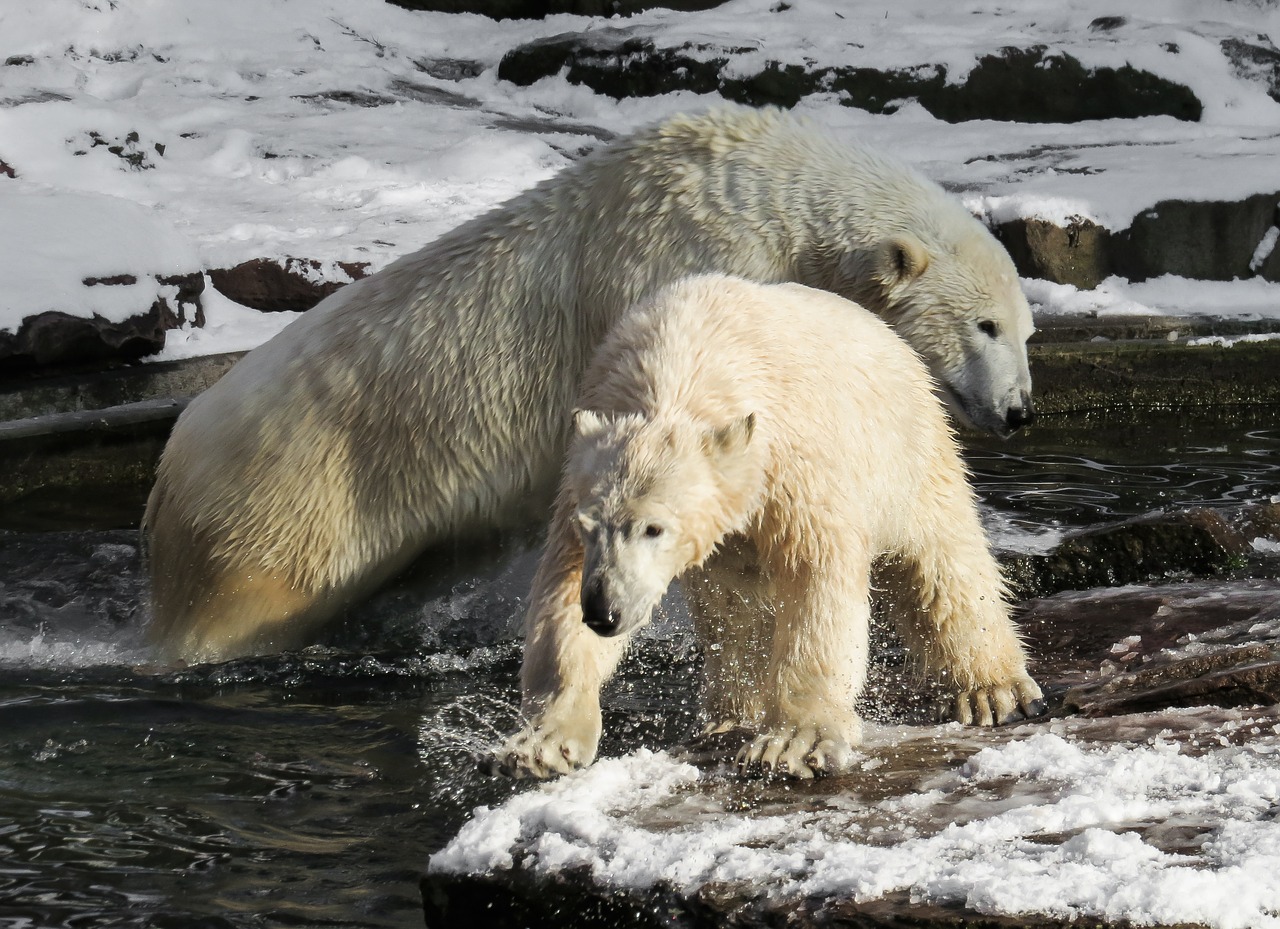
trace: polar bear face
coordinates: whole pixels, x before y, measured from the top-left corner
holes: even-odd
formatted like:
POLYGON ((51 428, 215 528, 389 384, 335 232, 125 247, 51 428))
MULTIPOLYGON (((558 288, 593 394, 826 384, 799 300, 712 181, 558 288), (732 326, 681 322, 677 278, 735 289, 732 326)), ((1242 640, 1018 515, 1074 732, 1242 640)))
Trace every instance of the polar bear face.
POLYGON ((629 634, 646 624, 673 580, 687 569, 705 560, 719 541, 743 519, 734 504, 744 469, 736 467, 753 431, 754 417, 746 417, 720 429, 709 429, 690 422, 654 423, 637 414, 609 417, 589 411, 578 411, 574 417, 576 437, 569 459, 569 473, 578 503, 574 515, 583 548, 582 610, 584 623, 602 637, 629 634))
POLYGON ((844 272, 855 299, 876 310, 923 357, 936 380, 938 394, 961 422, 1005 438, 1035 419, 1026 343, 1034 331, 1032 316, 1011 261, 979 227, 972 237, 950 236, 951 250, 939 253, 908 232, 888 237, 872 252, 870 269, 865 255, 851 257, 844 272))

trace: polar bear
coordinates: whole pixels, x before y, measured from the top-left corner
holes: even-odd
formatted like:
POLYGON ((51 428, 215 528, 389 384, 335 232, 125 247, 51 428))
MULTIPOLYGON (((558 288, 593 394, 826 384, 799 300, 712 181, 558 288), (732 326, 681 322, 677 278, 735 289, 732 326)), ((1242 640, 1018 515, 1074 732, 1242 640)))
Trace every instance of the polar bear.
MULTIPOLYGON (((675 283, 626 314, 605 340, 584 377, 572 442, 545 551, 530 596, 522 677, 524 726, 489 761, 505 774, 546 777, 592 761, 601 735, 600 687, 611 674, 631 634, 646 623, 673 579, 702 564, 727 540, 745 540, 756 553, 760 576, 752 609, 694 615, 706 662, 708 727, 745 726, 760 733, 737 754, 739 767, 809 777, 846 770, 862 732, 855 706, 866 677, 873 567, 903 640, 921 668, 954 692, 957 718, 986 725, 1043 711, 1041 690, 1028 675, 1024 651, 1009 615, 1001 573, 989 550, 963 464, 929 372, 911 349, 870 313, 838 296, 793 284, 761 285, 723 276, 701 276, 675 283), (724 709, 754 707, 724 719, 724 709)), ((727 592, 740 586, 740 575, 715 578, 727 592)))
POLYGON ((240 362, 182 413, 164 451, 142 525, 149 545, 153 619, 149 631, 163 658, 203 662, 303 645, 312 628, 399 571, 428 548, 546 520, 569 433, 569 413, 579 378, 598 342, 627 306, 656 287, 693 273, 720 272, 765 282, 794 281, 849 296, 883 317, 927 359, 941 392, 964 418, 989 431, 1007 435, 1033 416, 1025 343, 1034 326, 1010 259, 986 229, 940 188, 899 162, 870 149, 847 146, 781 111, 727 108, 704 115, 676 117, 621 141, 382 270, 335 293, 240 362))

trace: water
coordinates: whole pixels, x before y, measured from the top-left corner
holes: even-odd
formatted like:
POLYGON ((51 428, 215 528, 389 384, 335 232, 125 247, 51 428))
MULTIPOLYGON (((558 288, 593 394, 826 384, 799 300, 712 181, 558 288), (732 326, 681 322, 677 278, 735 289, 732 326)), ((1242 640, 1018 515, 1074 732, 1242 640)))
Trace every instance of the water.
MULTIPOLYGON (((153 668, 140 637, 144 596, 136 533, 128 529, 0 534, 0 926, 175 927, 422 926, 417 881, 429 855, 443 845, 477 805, 498 803, 520 787, 476 773, 474 754, 510 727, 515 717, 519 652, 514 639, 533 556, 517 551, 480 577, 440 594, 406 586, 369 604, 321 646, 296 654, 181 670, 153 668)), ((1023 442, 979 444, 969 454, 989 524, 1002 546, 1034 548, 1070 529, 1166 506, 1236 504, 1280 493, 1280 422, 1268 413, 1206 423, 1146 422, 1141 426, 1095 421, 1033 432, 1023 442)), ((645 641, 629 659, 607 703, 605 754, 673 744, 692 727, 696 654, 679 629, 645 641)))

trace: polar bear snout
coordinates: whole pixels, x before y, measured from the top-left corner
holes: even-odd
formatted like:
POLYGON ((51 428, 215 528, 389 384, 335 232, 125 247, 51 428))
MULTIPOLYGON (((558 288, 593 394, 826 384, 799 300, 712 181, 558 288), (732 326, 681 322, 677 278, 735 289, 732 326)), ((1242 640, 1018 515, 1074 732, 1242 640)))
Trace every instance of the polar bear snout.
POLYGON ((605 586, 602 579, 598 578, 583 587, 581 602, 584 623, 594 632, 603 637, 612 637, 621 633, 622 613, 613 605, 605 590, 605 586))
POLYGON ((1025 391, 1020 395, 1019 403, 1010 405, 1006 412, 1005 423, 1011 433, 1019 429, 1032 424, 1036 418, 1035 408, 1029 392, 1025 391))

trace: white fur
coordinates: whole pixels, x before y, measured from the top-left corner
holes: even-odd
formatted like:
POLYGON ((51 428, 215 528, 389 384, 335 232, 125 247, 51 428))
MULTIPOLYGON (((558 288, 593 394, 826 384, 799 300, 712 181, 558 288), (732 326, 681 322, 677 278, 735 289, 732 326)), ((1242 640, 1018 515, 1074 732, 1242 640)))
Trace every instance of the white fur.
POLYGON ((865 681, 873 567, 900 632, 920 666, 955 692, 957 718, 988 724, 1036 710, 1041 691, 1027 674, 1024 652, 1009 616, 999 568, 990 554, 960 456, 927 370, 907 345, 871 314, 839 297, 793 284, 763 286, 718 275, 679 281, 623 317, 585 374, 577 423, 548 542, 531 594, 522 682, 527 724, 496 755, 508 773, 547 776, 593 760, 600 735, 599 689, 615 667, 629 634, 645 622, 674 577, 685 577, 706 659, 708 728, 747 726, 760 733, 739 755, 739 764, 805 776, 843 770, 861 733, 854 705, 865 681), (617 623, 600 636, 586 625, 593 585, 617 623))
POLYGON ((866 149, 846 147, 782 112, 729 108, 709 115, 674 119, 622 141, 368 278, 339 291, 246 358, 185 411, 169 439, 143 523, 152 551, 153 639, 174 659, 209 660, 288 647, 434 544, 544 518, 568 435, 568 413, 579 376, 604 334, 628 305, 652 289, 688 274, 716 271, 763 281, 792 280, 850 295, 888 320, 924 355, 958 408, 983 428, 1007 432, 1010 411, 1030 406, 1024 342, 1032 326, 1009 259, 984 228, 939 188, 896 161, 866 149), (981 337, 976 327, 987 318, 999 323, 999 338, 981 337))

